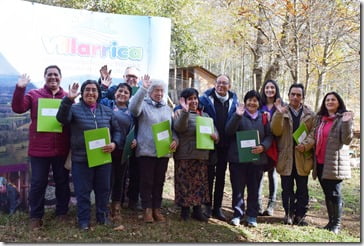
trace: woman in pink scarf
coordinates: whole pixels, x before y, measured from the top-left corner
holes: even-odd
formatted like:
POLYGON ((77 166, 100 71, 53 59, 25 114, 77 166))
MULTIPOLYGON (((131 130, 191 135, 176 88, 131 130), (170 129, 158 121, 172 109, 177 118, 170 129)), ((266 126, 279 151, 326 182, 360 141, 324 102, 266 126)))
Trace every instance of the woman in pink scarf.
POLYGON ((318 178, 325 195, 325 200, 328 212, 329 222, 324 228, 337 234, 340 230, 341 222, 342 204, 342 196, 341 191, 342 185, 342 181, 351 177, 348 148, 344 148, 344 145, 349 145, 352 139, 352 128, 353 112, 346 111, 346 107, 341 97, 335 92, 329 92, 324 97, 319 111, 317 114, 317 120, 315 134, 315 140, 316 144, 315 153, 316 160, 313 173, 313 178, 318 178))

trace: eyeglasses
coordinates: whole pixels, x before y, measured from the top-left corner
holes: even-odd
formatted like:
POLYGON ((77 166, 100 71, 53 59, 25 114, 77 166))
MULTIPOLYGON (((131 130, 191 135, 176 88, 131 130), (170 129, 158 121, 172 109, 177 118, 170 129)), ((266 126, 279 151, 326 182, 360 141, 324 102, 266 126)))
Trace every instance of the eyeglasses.
POLYGON ((137 79, 137 76, 130 74, 131 75, 126 75, 127 78, 133 78, 137 79))
POLYGON ((225 86, 229 84, 229 82, 225 81, 217 81, 216 84, 219 85, 224 85, 225 86))
POLYGON ((85 92, 93 92, 94 93, 98 91, 97 88, 85 88, 85 92))

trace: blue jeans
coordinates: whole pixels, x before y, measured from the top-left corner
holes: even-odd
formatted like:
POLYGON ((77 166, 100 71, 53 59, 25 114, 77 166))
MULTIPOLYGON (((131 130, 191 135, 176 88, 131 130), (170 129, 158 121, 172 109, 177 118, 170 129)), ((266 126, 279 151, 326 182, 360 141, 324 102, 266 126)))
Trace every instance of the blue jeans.
POLYGON ((63 215, 68 212, 68 208, 70 197, 69 175, 69 171, 66 169, 64 167, 66 156, 58 156, 54 157, 30 157, 31 169, 31 185, 29 193, 30 218, 34 218, 41 219, 44 214, 44 202, 46 189, 48 182, 48 178, 50 167, 52 167, 54 181, 55 183, 56 207, 56 216, 63 215))
POLYGON ((230 173, 230 178, 232 189, 232 208, 234 212, 233 217, 242 217, 244 214, 245 205, 244 200, 244 192, 246 186, 248 193, 247 200, 247 209, 246 214, 251 217, 258 217, 258 193, 260 182, 263 172, 263 166, 251 163, 230 163, 229 167, 230 173))
POLYGON ((108 213, 108 209, 107 207, 109 198, 110 190, 110 183, 111 171, 112 167, 111 163, 89 168, 87 162, 72 162, 72 174, 74 185, 75 193, 77 200, 77 216, 79 224, 89 224, 90 222, 91 203, 90 196, 92 190, 94 190, 95 195, 96 215, 96 220, 100 223, 104 223, 108 213))

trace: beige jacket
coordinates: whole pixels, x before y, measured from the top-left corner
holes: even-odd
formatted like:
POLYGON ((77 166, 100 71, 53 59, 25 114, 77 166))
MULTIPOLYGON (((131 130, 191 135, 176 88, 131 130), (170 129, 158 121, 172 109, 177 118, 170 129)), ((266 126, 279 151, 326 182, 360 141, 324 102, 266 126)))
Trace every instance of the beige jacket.
MULTIPOLYGON (((277 111, 273 115, 271 123, 271 130, 273 134, 277 137, 278 151, 278 160, 277 164, 276 169, 279 174, 283 176, 287 176, 291 175, 293 166, 293 158, 295 157, 296 168, 298 175, 303 176, 308 176, 313 167, 313 154, 312 149, 315 141, 311 138, 306 137, 306 138, 302 143, 305 147, 305 151, 311 154, 305 156, 304 154, 294 149, 294 141, 292 136, 293 132, 293 122, 292 117, 290 112, 285 113, 283 114, 277 111)), ((309 109, 306 105, 303 105, 303 111, 301 116, 300 123, 304 122, 309 132, 307 135, 308 137, 314 129, 314 123, 315 115, 313 111, 309 109)))
MULTIPOLYGON (((342 121, 342 114, 338 114, 332 125, 328 138, 326 146, 325 159, 322 176, 323 179, 336 180, 340 180, 347 179, 351 178, 351 171, 349 151, 348 147, 345 148, 344 145, 349 145, 352 139, 353 135, 352 124, 352 120, 345 122, 342 121)), ((312 175, 315 180, 317 176, 316 168, 317 164, 315 159, 314 169, 312 175)), ((316 123, 315 122, 316 128, 321 122, 321 117, 318 117, 316 123)))

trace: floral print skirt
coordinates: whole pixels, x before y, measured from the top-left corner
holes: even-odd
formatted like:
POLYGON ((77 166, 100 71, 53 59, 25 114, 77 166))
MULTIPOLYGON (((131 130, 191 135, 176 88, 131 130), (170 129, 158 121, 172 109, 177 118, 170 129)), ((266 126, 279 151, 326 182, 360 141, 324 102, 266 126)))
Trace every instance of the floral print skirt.
POLYGON ((187 207, 192 206, 201 205, 209 201, 208 181, 208 160, 175 160, 175 170, 174 168, 175 176, 175 183, 174 181, 175 189, 175 203, 180 206, 187 207))

